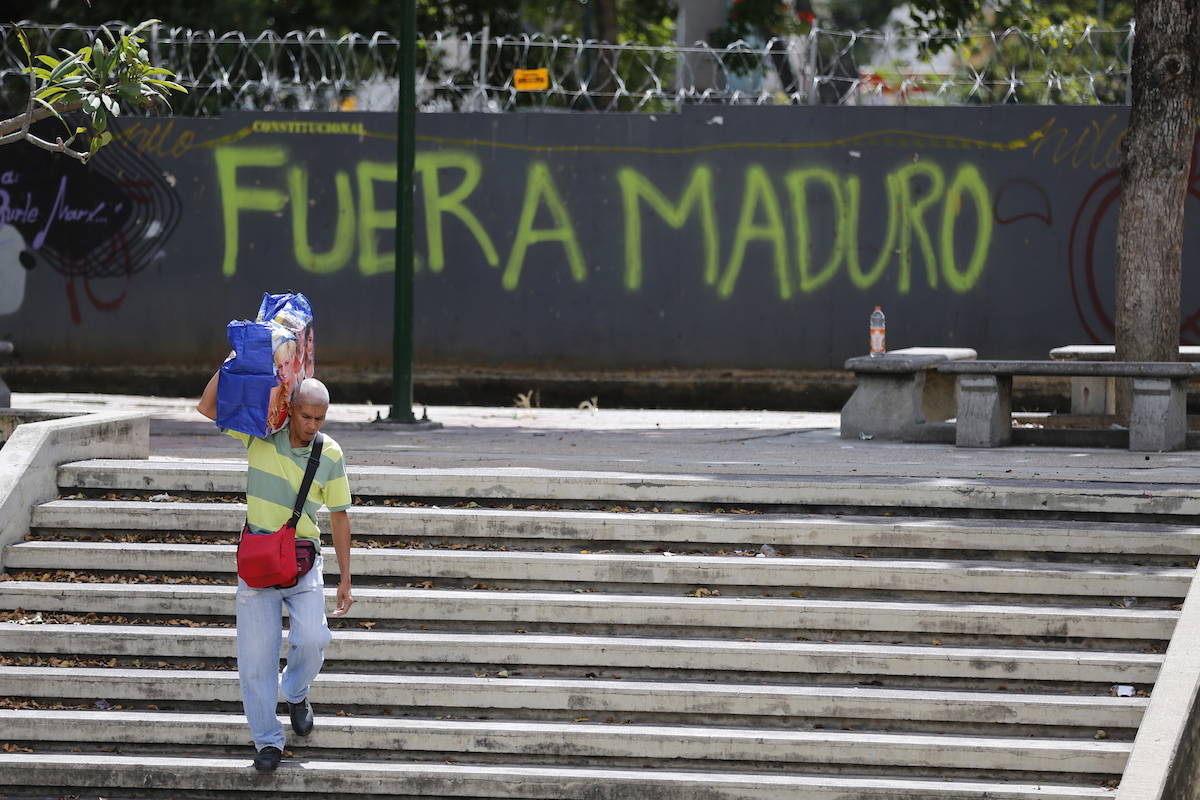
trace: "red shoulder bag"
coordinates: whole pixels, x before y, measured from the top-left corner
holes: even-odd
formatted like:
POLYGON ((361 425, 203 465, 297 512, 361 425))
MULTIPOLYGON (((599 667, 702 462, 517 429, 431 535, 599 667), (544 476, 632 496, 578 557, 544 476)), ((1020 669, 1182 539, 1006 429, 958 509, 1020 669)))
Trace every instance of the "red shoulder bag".
MULTIPOLYGON (((257 534, 249 532, 248 525, 244 527, 237 549, 237 575, 251 588, 285 588, 295 585, 300 573, 297 557, 296 529, 319 462, 323 441, 322 434, 317 433, 313 441, 311 452, 292 515, 277 531, 267 534, 257 534)), ((311 559, 306 566, 313 565, 311 559)))

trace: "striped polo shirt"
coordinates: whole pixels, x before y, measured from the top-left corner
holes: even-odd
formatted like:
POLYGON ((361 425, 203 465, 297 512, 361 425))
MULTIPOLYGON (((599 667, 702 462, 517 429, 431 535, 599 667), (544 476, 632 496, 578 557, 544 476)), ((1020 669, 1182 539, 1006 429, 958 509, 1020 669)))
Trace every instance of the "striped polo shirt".
MULTIPOLYGON (((289 429, 285 428, 266 437, 257 437, 222 428, 222 432, 246 444, 248 463, 246 491, 247 505, 247 523, 253 533, 270 533, 276 531, 290 518, 311 452, 311 445, 295 449, 290 445, 289 429)), ((296 532, 297 537, 320 541, 320 532, 315 521, 316 513, 323 504, 331 511, 346 510, 352 503, 342 449, 330 436, 324 434, 320 460, 296 532)))

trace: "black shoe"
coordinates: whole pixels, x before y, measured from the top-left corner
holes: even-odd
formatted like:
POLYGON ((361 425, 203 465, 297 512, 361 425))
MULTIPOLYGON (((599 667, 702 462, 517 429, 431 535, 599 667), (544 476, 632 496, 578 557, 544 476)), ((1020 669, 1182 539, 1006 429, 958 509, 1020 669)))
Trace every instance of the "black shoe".
POLYGON ((294 733, 300 736, 308 736, 312 731, 314 724, 314 716, 312 708, 308 700, 306 699, 298 703, 294 703, 288 702, 290 716, 291 726, 294 733))
POLYGON ((261 772, 275 771, 279 765, 282 755, 281 749, 271 746, 267 746, 258 751, 253 763, 255 769, 261 772))

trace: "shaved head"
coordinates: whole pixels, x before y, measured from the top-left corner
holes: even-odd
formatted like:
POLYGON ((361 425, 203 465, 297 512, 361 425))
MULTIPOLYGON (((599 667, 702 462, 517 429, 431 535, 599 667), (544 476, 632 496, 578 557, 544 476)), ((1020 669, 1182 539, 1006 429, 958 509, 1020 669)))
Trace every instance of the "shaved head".
POLYGON ((293 406, 311 406, 328 407, 330 403, 329 393, 325 385, 320 381, 314 378, 306 378, 299 385, 293 398, 293 406))

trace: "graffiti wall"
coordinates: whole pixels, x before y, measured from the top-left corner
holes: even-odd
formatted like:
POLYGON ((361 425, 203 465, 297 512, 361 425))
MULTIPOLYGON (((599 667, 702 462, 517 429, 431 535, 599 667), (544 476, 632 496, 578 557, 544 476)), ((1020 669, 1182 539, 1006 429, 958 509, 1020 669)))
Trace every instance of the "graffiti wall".
MULTIPOLYGON (((734 368, 829 368, 866 349, 866 317, 876 304, 887 312, 890 345, 974 346, 984 357, 1042 357, 1054 345, 1112 341, 1112 283, 1119 152, 1126 110, 1100 107, 911 108, 693 107, 678 115, 419 114, 416 193, 416 359, 425 364, 575 369, 734 368)), ((263 291, 303 290, 314 302, 322 362, 365 366, 390 364, 395 182, 395 119, 389 114, 347 113, 144 119, 125 122, 118 141, 87 167, 24 146, 0 148, 0 336, 16 340, 27 362, 70 364, 214 364, 226 353, 224 323, 252 314, 263 291)), ((1185 249, 1184 340, 1200 343, 1199 226, 1191 224, 1185 249)), ((1194 178, 1189 203, 1200 197, 1200 178, 1194 178)))

